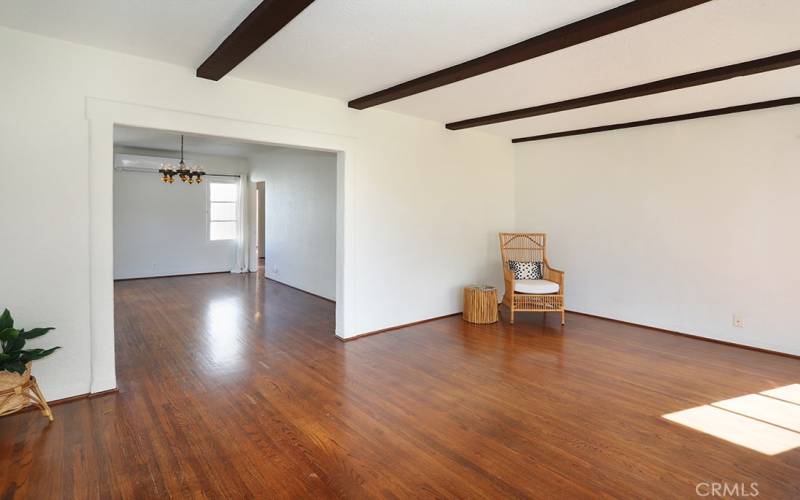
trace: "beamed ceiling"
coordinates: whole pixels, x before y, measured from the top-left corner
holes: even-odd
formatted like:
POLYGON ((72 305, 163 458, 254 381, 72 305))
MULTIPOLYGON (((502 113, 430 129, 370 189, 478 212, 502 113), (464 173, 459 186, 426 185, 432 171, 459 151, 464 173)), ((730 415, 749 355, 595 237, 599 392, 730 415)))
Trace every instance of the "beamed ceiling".
MULTIPOLYGON (((800 0, 675 0, 626 2, 609 0, 460 0, 456 1, 396 0, 230 0, 73 0, 69 2, 1 0, 0 25, 196 68, 203 77, 248 79, 329 96, 347 102, 471 60, 611 10, 640 8, 666 11, 647 19, 629 18, 605 34, 599 24, 584 23, 585 32, 566 47, 484 73, 381 104, 375 107, 432 120, 445 124, 612 91, 800 50, 800 0), (205 62, 216 50, 230 60, 205 62), (242 24, 238 39, 222 44, 242 24), (228 74, 224 63, 234 62, 228 74)), ((704 111, 800 95, 800 70, 796 54, 780 65, 767 66, 735 79, 735 69, 721 79, 668 90, 615 101, 475 127, 480 130, 512 139, 704 111)), ((547 43, 564 41, 560 35, 547 43)))

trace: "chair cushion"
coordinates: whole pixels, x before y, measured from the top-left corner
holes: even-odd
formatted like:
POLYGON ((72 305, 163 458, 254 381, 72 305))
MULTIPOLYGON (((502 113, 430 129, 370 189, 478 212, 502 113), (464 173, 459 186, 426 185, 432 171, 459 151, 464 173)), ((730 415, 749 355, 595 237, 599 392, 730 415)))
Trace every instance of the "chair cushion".
POLYGON ((537 280, 543 278, 542 265, 542 261, 521 261, 509 260, 508 265, 516 280, 537 280))
POLYGON ((519 293, 536 294, 550 294, 559 292, 559 285, 554 282, 542 279, 535 280, 515 280, 515 292, 519 293))

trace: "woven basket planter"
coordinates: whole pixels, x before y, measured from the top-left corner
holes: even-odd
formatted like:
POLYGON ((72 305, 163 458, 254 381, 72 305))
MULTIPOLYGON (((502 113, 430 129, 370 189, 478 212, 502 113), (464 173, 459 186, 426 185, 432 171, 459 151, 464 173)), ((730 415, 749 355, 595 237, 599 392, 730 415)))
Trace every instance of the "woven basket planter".
POLYGON ((5 371, 0 371, 0 415, 3 415, 15 412, 29 405, 31 401, 28 395, 29 391, 29 383, 31 376, 31 363, 27 363, 25 372, 22 375, 15 372, 5 371))
POLYGON ((31 376, 31 363, 26 363, 26 369, 23 374, 7 371, 0 371, 0 416, 14 413, 32 404, 36 405, 49 420, 53 420, 52 414, 39 388, 35 378, 31 376))

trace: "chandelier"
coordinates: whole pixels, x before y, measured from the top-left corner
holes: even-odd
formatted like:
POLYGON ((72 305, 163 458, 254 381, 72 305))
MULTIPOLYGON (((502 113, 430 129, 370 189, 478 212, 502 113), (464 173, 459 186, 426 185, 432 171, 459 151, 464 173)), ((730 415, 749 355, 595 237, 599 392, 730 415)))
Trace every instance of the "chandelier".
POLYGON ((179 164, 177 166, 169 163, 161 164, 161 168, 157 171, 163 176, 161 178, 164 183, 172 184, 176 175, 180 178, 182 182, 190 184, 196 183, 198 184, 202 182, 202 176, 206 174, 199 166, 195 165, 190 169, 186 164, 184 160, 184 136, 181 134, 181 156, 179 164))

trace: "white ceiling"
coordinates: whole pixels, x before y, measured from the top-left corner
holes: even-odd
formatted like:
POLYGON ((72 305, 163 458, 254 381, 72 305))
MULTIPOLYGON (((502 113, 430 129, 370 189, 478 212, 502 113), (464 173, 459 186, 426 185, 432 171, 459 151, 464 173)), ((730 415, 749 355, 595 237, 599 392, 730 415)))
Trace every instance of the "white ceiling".
POLYGON ((260 2, 260 0, 0 0, 0 25, 93 46, 196 68, 260 2))
POLYGON ((348 100, 462 62, 626 3, 624 0, 407 0, 317 0, 237 68, 234 75, 348 100))
MULTIPOLYGON (((294 148, 247 142, 218 137, 184 134, 184 151, 188 154, 198 154, 252 158, 260 154, 279 152, 296 151, 300 148, 294 148)), ((124 126, 114 126, 114 145, 176 153, 180 151, 180 132, 175 132, 124 126)))
MULTIPOLYGON (((665 78, 736 63, 800 49, 800 0, 714 0, 704 4, 582 44, 473 78, 385 105, 385 107, 439 121, 452 121, 602 92, 665 78), (457 106, 468 102, 468 109, 457 106)), ((669 96, 670 101, 679 101, 673 96, 669 96)))
MULTIPOLYGON (((237 68, 230 75, 321 94, 346 101, 483 54, 621 4, 620 0, 402 0, 317 0, 237 68)), ((589 94, 780 53, 800 49, 800 0, 715 0, 673 15, 529 61, 380 106, 387 109, 444 123, 589 94)), ((44 0, 0 0, 0 24, 24 30, 196 68, 257 4, 259 0, 76 0, 57 2, 44 0)), ((796 95, 800 89, 800 69, 792 68, 689 89, 479 128, 509 138, 701 110, 796 95)))

